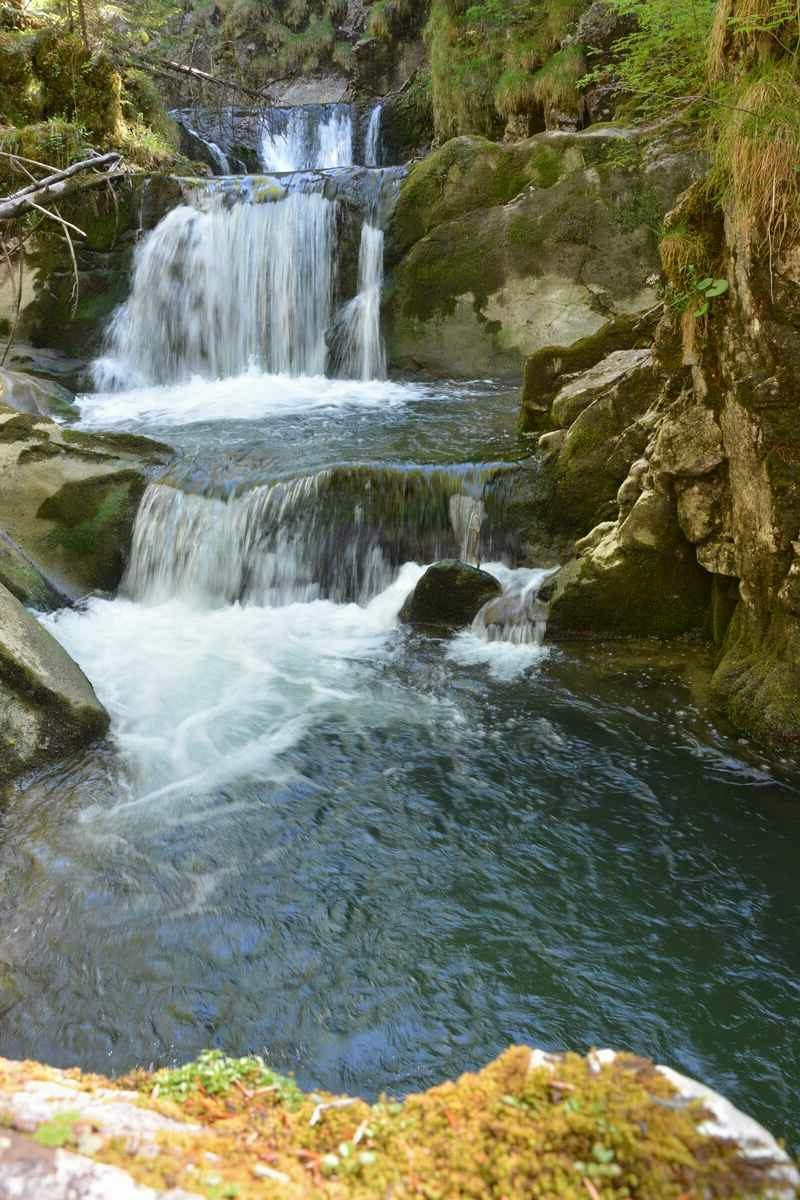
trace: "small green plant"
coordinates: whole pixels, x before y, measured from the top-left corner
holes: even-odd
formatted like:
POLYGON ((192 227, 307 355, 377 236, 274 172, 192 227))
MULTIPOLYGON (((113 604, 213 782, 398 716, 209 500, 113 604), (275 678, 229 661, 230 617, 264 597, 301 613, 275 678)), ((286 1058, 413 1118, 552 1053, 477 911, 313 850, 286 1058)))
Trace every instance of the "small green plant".
POLYGON ((613 1149, 605 1146, 597 1141, 592 1148, 592 1159, 586 1162, 578 1161, 573 1164, 575 1170, 583 1176, 592 1179, 613 1179, 622 1174, 622 1169, 614 1160, 616 1156, 613 1149))
POLYGON ((709 276, 701 278, 695 267, 691 265, 686 272, 686 282, 683 288, 674 288, 671 300, 672 308, 681 313, 690 312, 693 317, 700 318, 707 316, 711 309, 713 301, 725 295, 730 290, 727 280, 709 276))
POLYGON ((248 1056, 240 1058, 227 1057, 220 1050, 210 1050, 202 1053, 196 1060, 178 1068, 159 1071, 154 1078, 153 1096, 183 1101, 195 1090, 202 1090, 210 1096, 224 1095, 236 1085, 246 1091, 271 1091, 290 1108, 297 1108, 302 1100, 302 1093, 293 1079, 279 1074, 268 1068, 260 1056, 248 1056))
POLYGON ((53 1148, 60 1148, 74 1141, 74 1127, 81 1118, 81 1114, 74 1111, 68 1110, 56 1114, 51 1120, 39 1126, 33 1136, 33 1140, 43 1146, 53 1148))

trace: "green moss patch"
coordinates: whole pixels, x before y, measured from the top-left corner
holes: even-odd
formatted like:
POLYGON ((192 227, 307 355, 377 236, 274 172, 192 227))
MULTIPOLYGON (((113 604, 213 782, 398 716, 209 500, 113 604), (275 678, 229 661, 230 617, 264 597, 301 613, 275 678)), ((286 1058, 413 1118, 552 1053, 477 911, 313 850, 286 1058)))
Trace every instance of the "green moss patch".
POLYGON ((145 478, 136 470, 123 470, 109 475, 68 483, 40 506, 36 516, 53 524, 44 537, 45 545, 50 549, 57 548, 69 560, 70 572, 77 578, 85 580, 87 587, 113 590, 119 582, 124 568, 124 558, 137 508, 145 487, 145 478))

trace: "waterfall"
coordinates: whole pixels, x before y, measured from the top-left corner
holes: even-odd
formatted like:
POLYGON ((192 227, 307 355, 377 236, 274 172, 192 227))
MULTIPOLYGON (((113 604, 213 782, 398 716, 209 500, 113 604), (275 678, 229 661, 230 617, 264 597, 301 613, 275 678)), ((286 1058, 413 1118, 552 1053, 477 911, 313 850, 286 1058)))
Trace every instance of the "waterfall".
POLYGON ((319 195, 296 193, 271 203, 238 204, 226 209, 218 199, 205 212, 185 205, 171 211, 137 249, 130 297, 113 318, 108 337, 108 355, 94 365, 95 385, 103 391, 114 387, 175 382, 197 376, 214 379, 238 375, 252 364, 274 373, 318 375, 326 371, 325 333, 331 319, 334 265, 334 204, 319 195))
POLYGON ((287 109, 271 108, 264 112, 261 151, 262 166, 265 170, 279 173, 311 169, 325 169, 351 166, 353 162, 353 138, 352 113, 349 104, 332 104, 321 106, 299 106, 287 109))
POLYGON ((472 632, 485 642, 504 642, 517 645, 542 646, 545 637, 548 611, 547 606, 537 598, 544 581, 555 572, 551 569, 518 569, 505 574, 503 594, 484 605, 475 618, 472 627, 472 632))
POLYGON ((380 327, 381 294, 383 274, 384 231, 366 220, 362 226, 359 253, 358 294, 345 305, 338 319, 332 345, 332 356, 337 373, 344 377, 365 380, 386 377, 385 350, 380 327))
MULTIPOLYGON (((365 602, 385 589, 405 561, 431 561, 459 553, 461 532, 454 527, 452 501, 473 489, 483 489, 490 475, 477 469, 469 473, 457 468, 428 471, 381 468, 337 468, 287 481, 263 485, 232 497, 187 493, 167 482, 149 485, 137 514, 124 591, 133 598, 160 601, 176 596, 204 605, 218 606, 237 602, 273 606, 319 598, 365 602)), ((492 550, 506 551, 504 530, 495 529, 492 550)))
POLYGON ((365 140, 365 153, 364 162, 367 167, 380 167, 381 149, 381 144, 380 140, 381 130, 382 104, 377 104, 371 111, 368 122, 365 140))

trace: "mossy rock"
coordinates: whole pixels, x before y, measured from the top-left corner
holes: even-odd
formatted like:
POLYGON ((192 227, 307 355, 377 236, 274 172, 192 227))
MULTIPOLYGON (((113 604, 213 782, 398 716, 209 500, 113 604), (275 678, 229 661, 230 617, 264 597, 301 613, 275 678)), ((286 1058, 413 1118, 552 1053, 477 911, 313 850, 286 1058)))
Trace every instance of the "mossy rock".
MULTIPOLYGON (((0 710, 3 718, 0 724, 0 784, 17 775, 72 751, 106 732, 110 720, 85 676, 52 635, 29 614, 17 598, 0 585, 0 710)), ((4 1180, 7 1173, 0 1167, 4 1180)))
POLYGON ((400 614, 401 621, 423 631, 442 633, 469 626, 484 604, 500 595, 502 590, 497 578, 484 571, 458 560, 444 560, 428 568, 405 603, 400 614))
POLYGON ((599 639, 619 637, 651 637, 667 639, 688 635, 704 638, 708 634, 711 596, 711 576, 699 567, 692 547, 676 536, 673 548, 656 551, 640 549, 615 549, 614 555, 602 562, 592 555, 569 564, 554 582, 548 624, 548 638, 562 639, 574 636, 587 636, 599 639))
POLYGON ((575 161, 565 164, 563 153, 556 147, 534 141, 509 146, 473 136, 463 136, 452 139, 414 166, 403 184, 390 225, 387 251, 389 259, 400 257, 418 240, 438 225, 476 210, 505 204, 516 196, 530 183, 546 188, 557 182, 565 168, 574 167, 575 161))
POLYGON ((46 577, 25 553, 0 528, 0 584, 8 590, 13 596, 27 607, 42 611, 48 611, 62 607, 69 601, 46 577))
POLYGON ((67 483, 55 494, 43 502, 36 515, 52 524, 44 539, 50 548, 56 549, 68 558, 72 575, 86 581, 87 589, 115 590, 122 577, 135 516, 147 482, 139 471, 128 469, 105 475, 67 483))
POLYGON ((0 113, 3 119, 18 124, 25 124, 35 116, 37 108, 34 74, 31 60, 32 48, 32 39, 29 33, 0 29, 0 113))
POLYGON ((387 163, 406 162, 431 146, 434 137, 432 101, 429 70, 423 67, 416 72, 410 84, 399 95, 388 98, 383 107, 381 122, 381 138, 387 163))
POLYGON ((103 51, 89 52, 77 35, 66 35, 56 29, 47 29, 37 36, 33 54, 33 66, 42 87, 41 101, 43 117, 62 117, 80 122, 96 137, 103 138, 118 136, 122 127, 122 79, 115 66, 103 51))
POLYGON ((712 695, 736 727, 767 745, 797 747, 800 743, 800 621, 781 610, 762 617, 740 601, 729 625, 719 664, 712 680, 712 695))
POLYGON ((0 1110, 16 1116, 36 1104, 32 1133, 11 1133, 0 1153, 0 1170, 15 1194, 24 1195, 32 1156, 50 1146, 52 1171, 66 1150, 89 1187, 106 1167, 106 1186, 93 1189, 93 1195, 134 1194, 136 1182, 161 1195, 170 1192, 246 1199, 275 1194, 290 1200, 375 1200, 379 1197, 483 1198, 585 1200, 586 1196, 636 1195, 644 1200, 678 1200, 682 1196, 756 1200, 794 1196, 799 1178, 791 1160, 770 1135, 704 1086, 637 1056, 607 1051, 553 1054, 516 1045, 482 1070, 396 1101, 383 1097, 373 1104, 354 1097, 304 1094, 291 1077, 281 1076, 256 1057, 230 1058, 217 1051, 204 1052, 196 1062, 154 1072, 140 1070, 119 1081, 0 1059, 0 1110), (130 1154, 130 1128, 147 1130, 153 1153, 130 1154), (98 1133, 87 1139, 83 1127, 92 1121, 98 1133), (108 1165, 123 1173, 109 1183, 108 1165), (214 1171, 197 1169, 205 1161, 214 1171), (34 1097, 30 1080, 39 1081, 34 1097))
POLYGON ((73 394, 55 382, 37 378, 19 371, 0 368, 0 403, 23 412, 40 416, 51 416, 67 421, 75 421, 79 414, 74 402, 73 394))

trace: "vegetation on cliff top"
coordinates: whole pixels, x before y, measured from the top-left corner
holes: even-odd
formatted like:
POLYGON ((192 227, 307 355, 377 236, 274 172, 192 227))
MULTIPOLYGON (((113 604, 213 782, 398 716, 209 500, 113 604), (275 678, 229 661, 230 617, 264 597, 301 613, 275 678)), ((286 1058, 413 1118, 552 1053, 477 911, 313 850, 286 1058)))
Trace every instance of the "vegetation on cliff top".
MULTIPOLYGON (((136 1139, 102 1137, 76 1112, 42 1123, 33 1136, 43 1144, 87 1149, 93 1158, 125 1168, 137 1181, 159 1188, 179 1186, 213 1200, 248 1200, 261 1195, 351 1197, 465 1197, 525 1200, 535 1197, 566 1200, 678 1200, 690 1196, 755 1199, 767 1194, 766 1171, 744 1163, 734 1142, 714 1139, 699 1130, 705 1115, 702 1104, 679 1098, 671 1084, 647 1060, 621 1055, 609 1066, 571 1054, 549 1058, 516 1046, 482 1071, 397 1102, 383 1098, 373 1105, 358 1099, 300 1092, 292 1080, 271 1072, 259 1058, 231 1059, 212 1051, 186 1067, 149 1074, 142 1071, 112 1086, 137 1087, 142 1105, 201 1125, 200 1132, 160 1134, 157 1153, 136 1154, 136 1139)), ((0 1062, 0 1097, 30 1076, 31 1066, 0 1062)), ((79 1087, 108 1086, 106 1081, 69 1072, 79 1087)))

